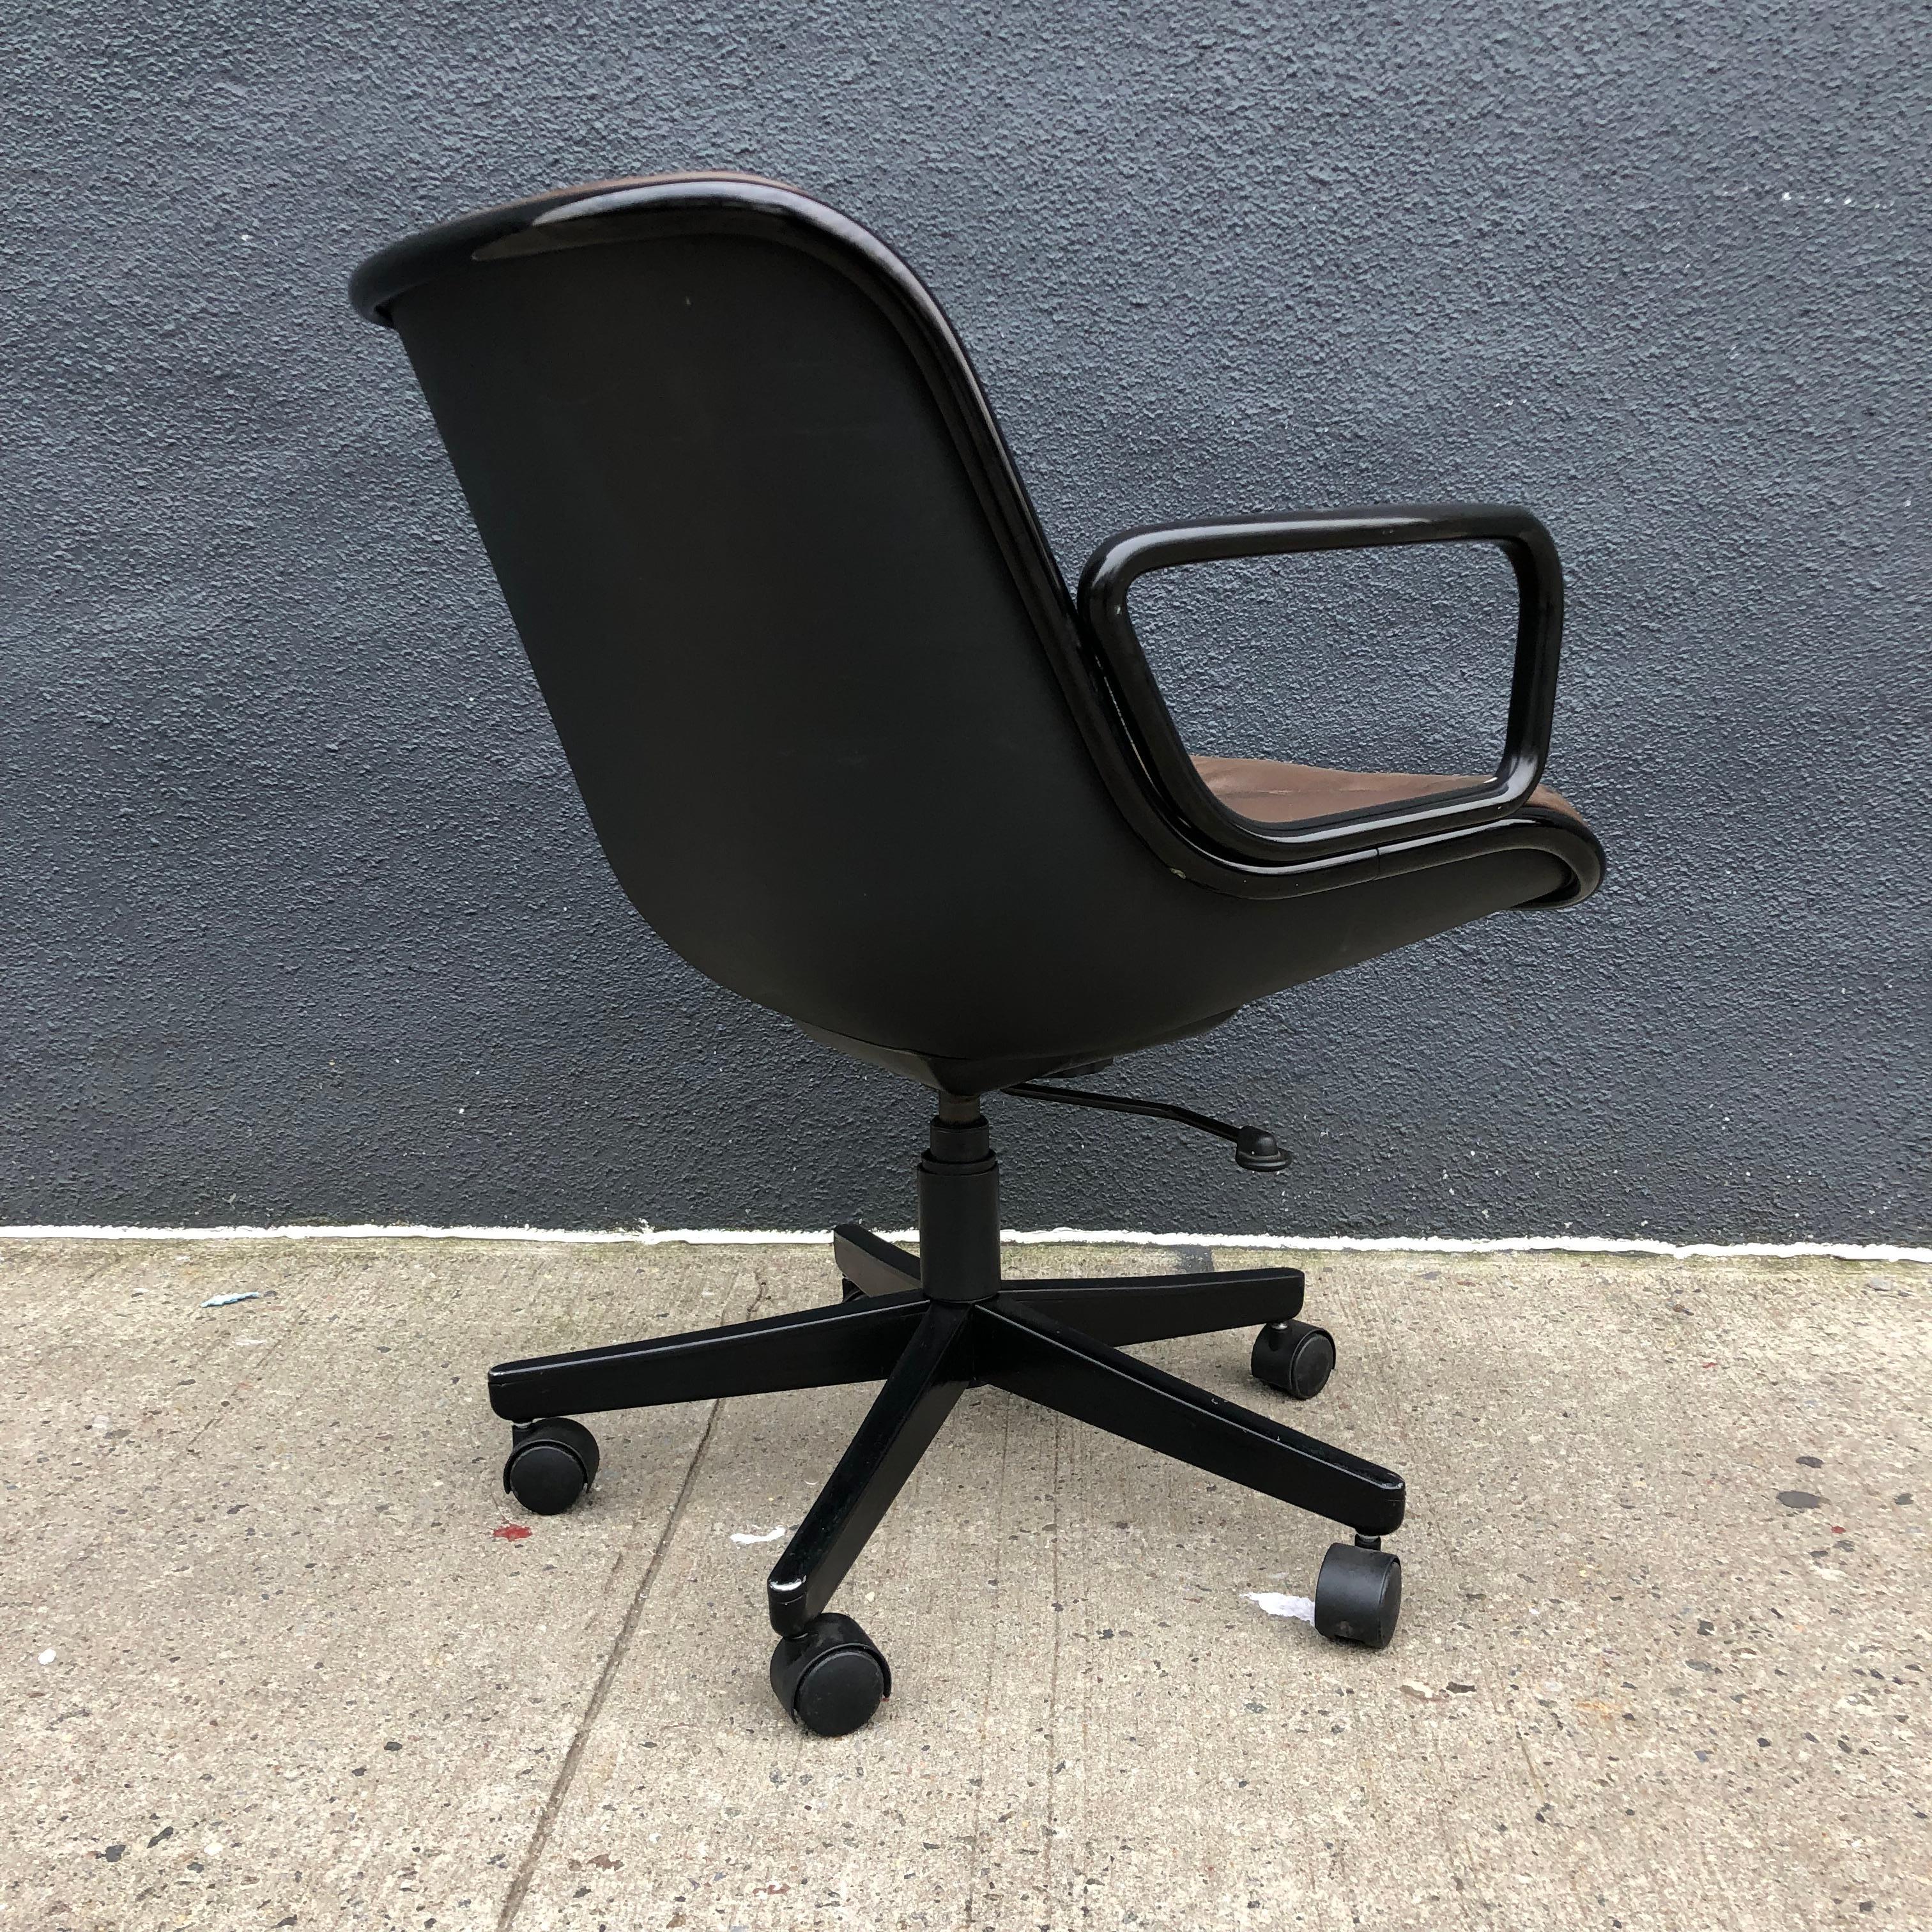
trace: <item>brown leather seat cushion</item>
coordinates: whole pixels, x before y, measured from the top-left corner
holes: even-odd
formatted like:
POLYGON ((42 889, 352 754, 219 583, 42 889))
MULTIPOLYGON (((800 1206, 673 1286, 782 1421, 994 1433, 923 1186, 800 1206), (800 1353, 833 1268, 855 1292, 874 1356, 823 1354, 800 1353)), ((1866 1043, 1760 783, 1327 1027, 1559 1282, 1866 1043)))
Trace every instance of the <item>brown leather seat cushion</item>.
MULTIPOLYGON (((1246 818, 1267 824, 1283 824, 1399 802, 1484 782, 1465 776, 1360 772, 1310 766, 1258 759, 1197 757, 1192 761, 1208 788, 1228 808, 1246 818)), ((1581 817, 1568 802, 1549 787, 1538 787, 1530 802, 1581 817)))

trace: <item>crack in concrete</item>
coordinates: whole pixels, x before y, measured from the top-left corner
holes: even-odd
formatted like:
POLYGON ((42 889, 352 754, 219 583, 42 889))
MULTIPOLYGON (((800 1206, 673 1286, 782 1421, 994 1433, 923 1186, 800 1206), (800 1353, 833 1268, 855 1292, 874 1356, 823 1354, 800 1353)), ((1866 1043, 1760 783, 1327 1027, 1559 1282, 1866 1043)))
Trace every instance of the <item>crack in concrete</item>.
MULTIPOLYGON (((1042 1849, 1042 1902, 1050 1914, 1057 1874, 1054 1856, 1058 1827, 1058 1789, 1054 1782, 1058 1748, 1059 1694, 1063 1650, 1064 1616, 1054 1612, 1045 1720, 1046 1761, 1044 1811, 1046 1829, 1042 1849)), ((1051 1605, 1062 1602, 1060 1569, 1061 1521, 1060 1504, 1064 1480, 1062 1457, 1067 1446, 1067 1419, 1056 1412, 1052 1416, 1053 1490, 1049 1578, 1051 1605)))
POLYGON ((530 1841, 508 1890, 497 1922, 496 1932, 508 1932, 523 1906, 557 1819, 574 1781, 586 1744, 640 1622, 643 1609, 688 1502, 722 1405, 716 1398, 677 1495, 568 1746, 530 1841))
MULTIPOLYGON (((496 1932, 509 1932, 521 1910, 580 1765, 587 1742, 597 1723, 641 1619, 642 1611, 686 1511, 722 1408, 722 1400, 714 1398, 679 1490, 575 1730, 528 1846, 507 1892, 497 1921, 496 1932)), ((754 1293, 742 1320, 753 1319, 766 1298, 766 1285, 762 1270, 754 1270, 754 1293)))
MULTIPOLYGON (((1002 1606, 996 1603, 990 1621, 992 1625, 986 1684, 982 1696, 978 1726, 976 1759, 977 1776, 969 1852, 967 1891, 963 1905, 962 1925, 969 1928, 982 1922, 976 1916, 980 1898, 980 1862, 986 1843, 986 1779, 988 1772, 988 1726, 998 1678, 991 1662, 998 1650, 1002 1606)), ((1000 1509, 1004 1503, 1011 1438, 1012 1417, 1018 1406, 1016 1399, 1007 1397, 1004 1408, 998 1476, 992 1491, 994 1508, 1000 1509)), ((1000 1546, 994 1544, 996 1562, 1000 1546)))

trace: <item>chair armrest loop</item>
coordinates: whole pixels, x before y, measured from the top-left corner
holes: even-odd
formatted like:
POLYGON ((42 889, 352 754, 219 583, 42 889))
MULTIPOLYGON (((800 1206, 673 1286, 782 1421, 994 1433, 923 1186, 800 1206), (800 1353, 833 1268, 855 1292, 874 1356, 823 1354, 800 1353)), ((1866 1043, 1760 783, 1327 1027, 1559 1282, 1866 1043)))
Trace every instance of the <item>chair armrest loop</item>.
POLYGON ((1124 699, 1127 723, 1141 756, 1182 818, 1199 835, 1240 858, 1261 861, 1335 856, 1370 850, 1394 839, 1469 829, 1502 818, 1529 800, 1548 759, 1557 681, 1563 604, 1561 563, 1547 530, 1527 510, 1510 506, 1453 504, 1376 506, 1132 529, 1114 536, 1096 550, 1082 574, 1076 601, 1082 626, 1124 699), (1234 814, 1210 791, 1186 752, 1138 641, 1127 606, 1132 585, 1148 572, 1197 562, 1297 553, 1454 542, 1491 543, 1508 557, 1519 590, 1519 616, 1504 749, 1495 778, 1482 784, 1282 826, 1267 826, 1234 814))

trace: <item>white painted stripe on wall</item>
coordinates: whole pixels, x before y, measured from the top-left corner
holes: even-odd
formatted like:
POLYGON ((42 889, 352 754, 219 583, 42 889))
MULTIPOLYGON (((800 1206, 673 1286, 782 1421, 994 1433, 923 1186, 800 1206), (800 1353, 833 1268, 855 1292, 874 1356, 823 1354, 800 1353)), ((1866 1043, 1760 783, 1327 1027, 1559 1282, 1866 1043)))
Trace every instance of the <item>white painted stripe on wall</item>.
MULTIPOLYGON (((1563 1235, 1471 1239, 1427 1237, 1277 1236, 1060 1228, 1002 1231, 1002 1240, 1018 1244, 1088 1244, 1278 1251, 1466 1255, 1535 1252, 1692 1258, 1826 1258, 1897 1264, 1932 1264, 1932 1249, 1876 1244, 1676 1244, 1655 1240, 1563 1235)), ((596 1230, 370 1224, 194 1227, 51 1224, 0 1226, 0 1239, 112 1240, 169 1242, 210 1240, 448 1240, 590 1244, 756 1246, 770 1244, 824 1244, 831 1240, 830 1230, 635 1229, 596 1230)), ((916 1242, 916 1230, 883 1232, 884 1239, 916 1242)))

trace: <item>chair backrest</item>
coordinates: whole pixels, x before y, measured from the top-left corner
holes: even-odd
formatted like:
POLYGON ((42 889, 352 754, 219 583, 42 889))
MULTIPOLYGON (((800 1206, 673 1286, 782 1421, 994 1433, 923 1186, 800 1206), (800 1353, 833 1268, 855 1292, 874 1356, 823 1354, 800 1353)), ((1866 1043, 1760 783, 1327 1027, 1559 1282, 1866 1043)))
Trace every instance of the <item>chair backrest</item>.
POLYGON ((958 342, 910 272, 866 231, 799 194, 750 179, 688 176, 575 190, 454 223, 372 257, 353 286, 358 307, 398 330, 429 401, 609 861, 634 904, 674 949, 723 985, 796 1018, 850 1036, 951 1052, 950 1043, 1070 1023, 1096 920, 1118 934, 1136 896, 1178 886, 1121 818, 1088 752, 1064 680, 1082 675, 1069 599, 958 342), (1057 1012, 1000 1016, 1045 958, 1069 962, 1074 983, 1047 1000, 1057 1012))

